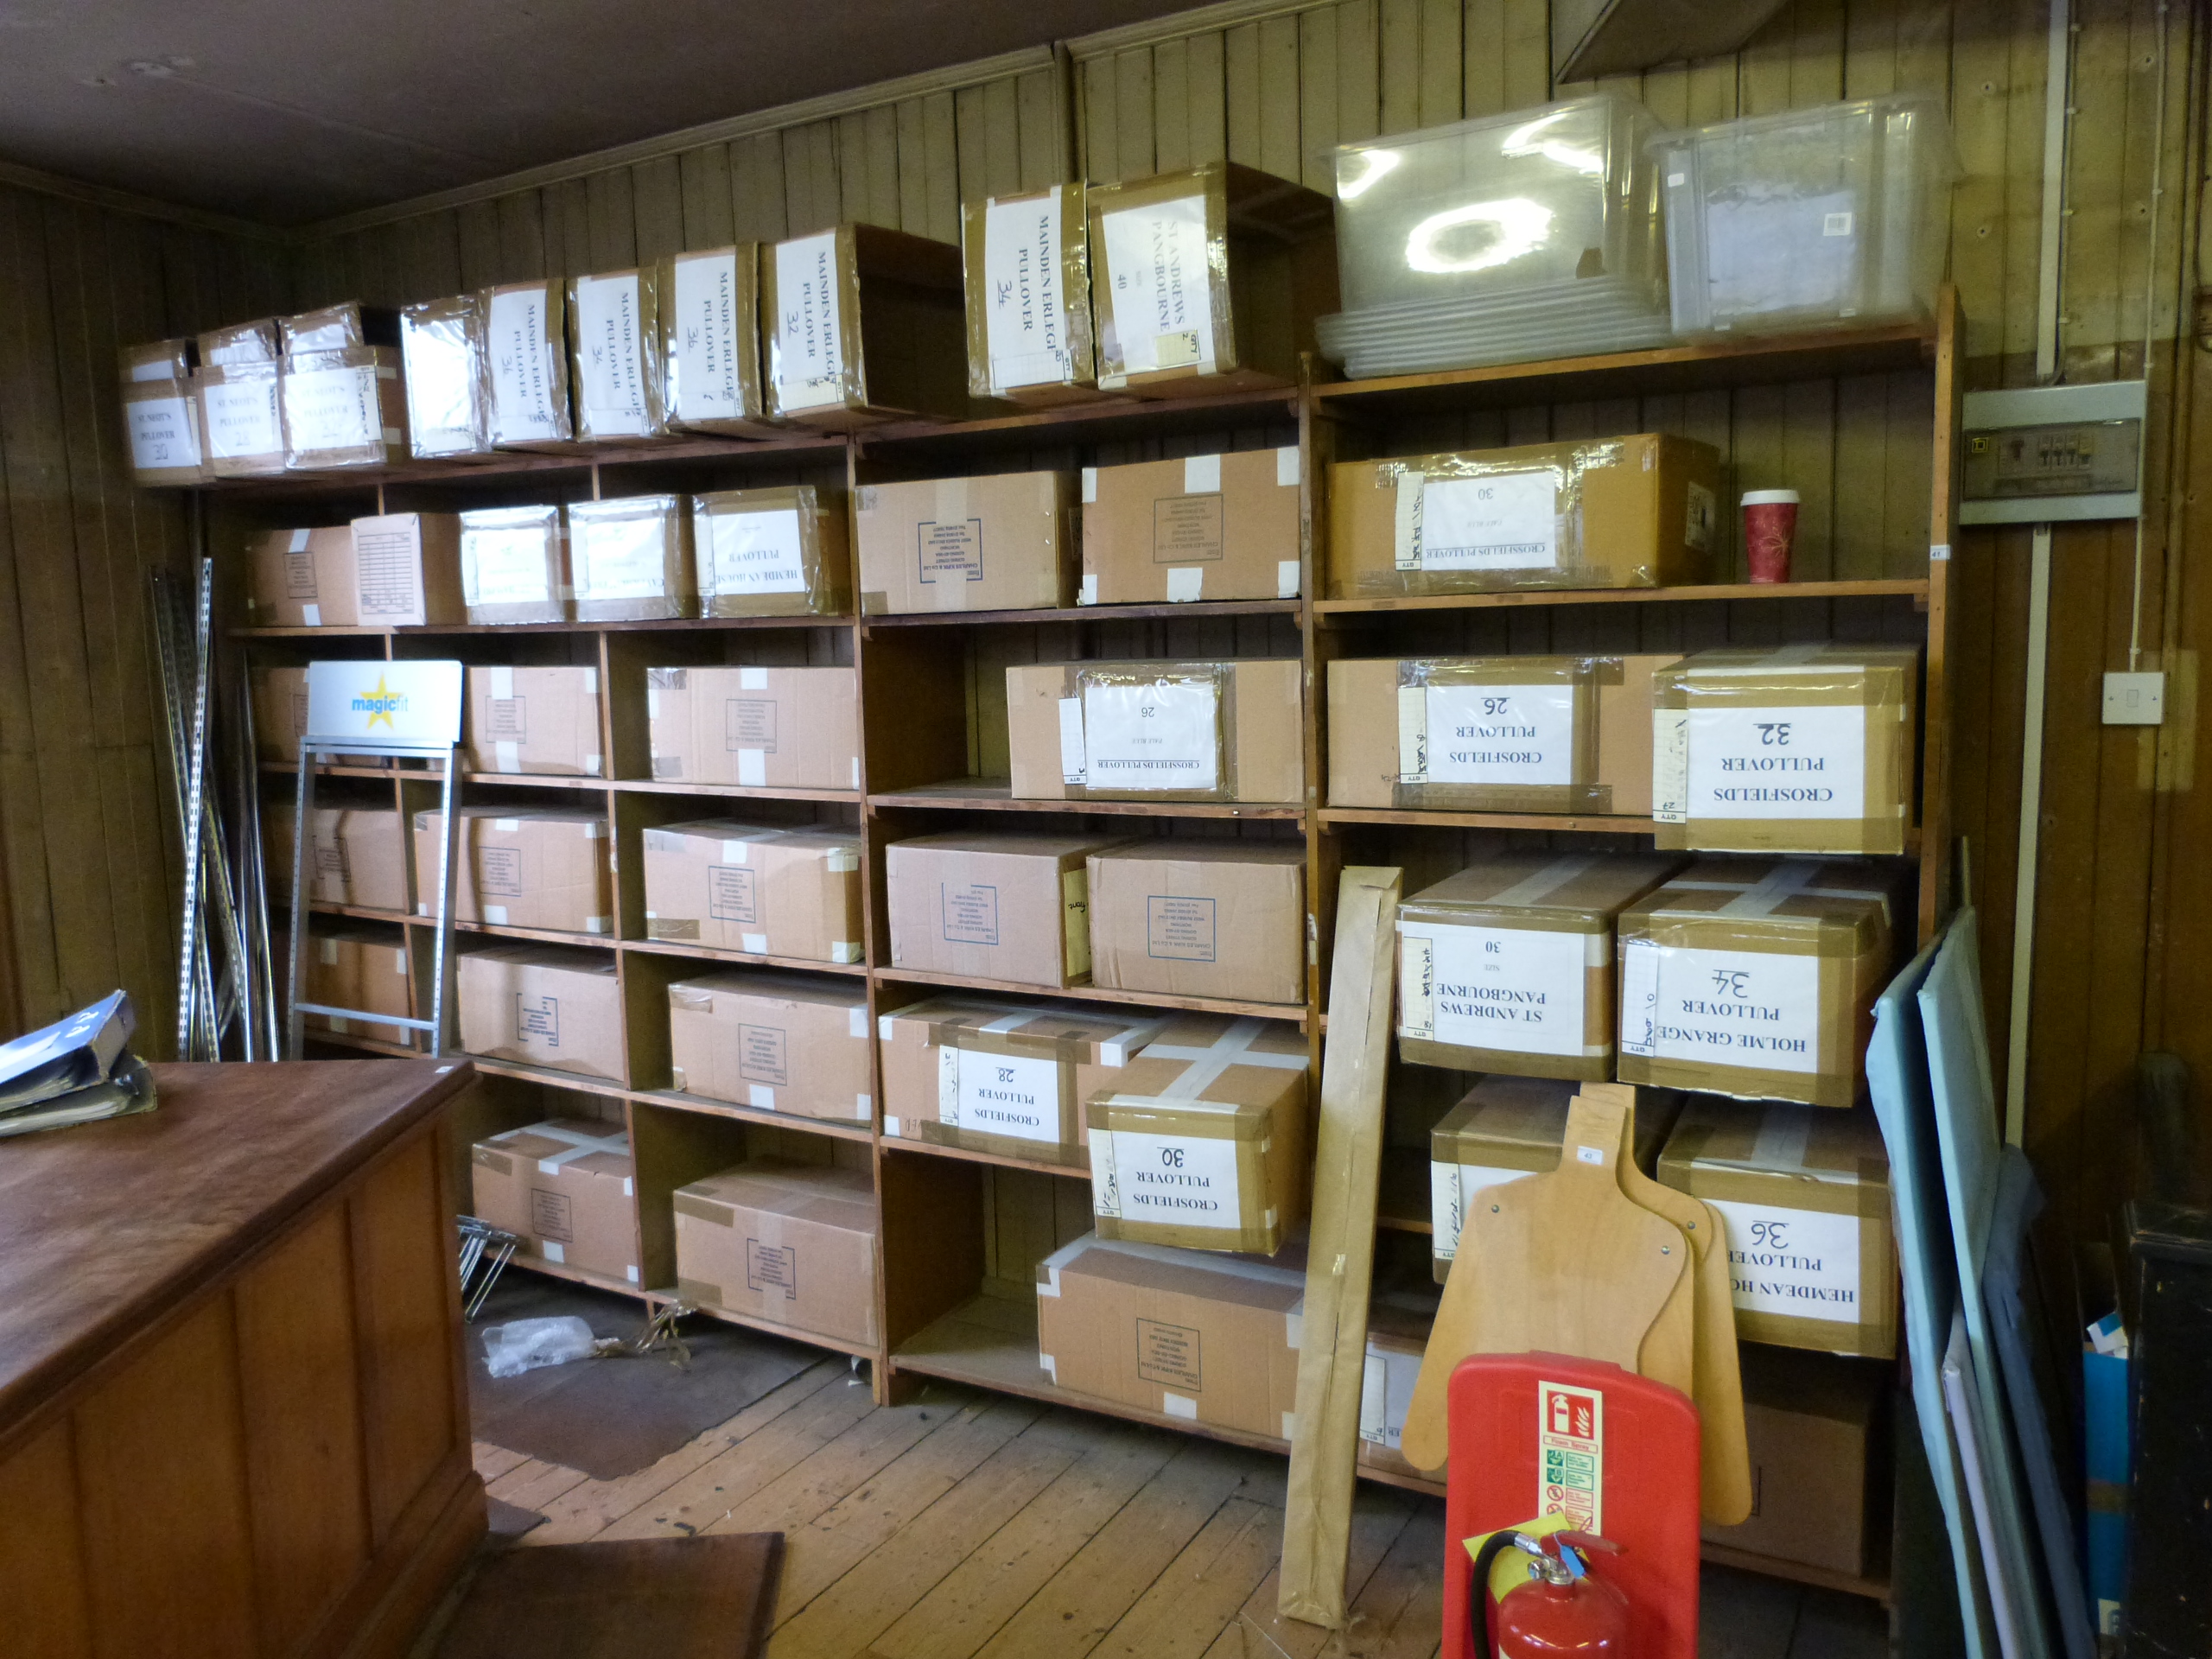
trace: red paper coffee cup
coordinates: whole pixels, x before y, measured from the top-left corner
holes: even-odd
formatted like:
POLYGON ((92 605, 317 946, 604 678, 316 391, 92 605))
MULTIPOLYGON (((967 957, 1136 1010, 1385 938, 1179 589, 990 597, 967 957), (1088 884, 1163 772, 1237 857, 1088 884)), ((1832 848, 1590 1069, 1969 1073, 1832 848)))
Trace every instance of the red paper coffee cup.
POLYGON ((1790 563, 1800 495, 1794 490, 1764 490, 1745 493, 1741 499, 1750 579, 1754 583, 1787 583, 1790 579, 1790 563))

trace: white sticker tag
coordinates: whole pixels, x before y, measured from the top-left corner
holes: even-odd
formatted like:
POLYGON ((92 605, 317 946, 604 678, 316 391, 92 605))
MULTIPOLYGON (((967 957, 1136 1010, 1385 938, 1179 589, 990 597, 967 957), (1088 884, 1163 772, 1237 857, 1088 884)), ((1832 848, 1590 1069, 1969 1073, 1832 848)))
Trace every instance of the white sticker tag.
POLYGON ((774 249, 779 315, 775 320, 773 365, 779 403, 788 411, 839 404, 844 400, 843 323, 839 303, 836 232, 829 232, 779 243, 774 249))
POLYGON ((1656 822, 1681 823, 1688 822, 1688 728, 1687 710, 1656 708, 1653 711, 1653 816, 1656 822))
POLYGON ((1086 747, 1082 702, 1079 697, 1061 697, 1057 702, 1059 738, 1059 748, 1064 785, 1080 785, 1084 783, 1086 747))
POLYGON ((1559 562, 1556 483, 1550 471, 1533 471, 1461 478, 1427 477, 1421 489, 1419 510, 1419 568, 1425 570, 1486 571, 1557 568, 1559 562))
MULTIPOLYGON (((1379 1350, 1370 1345, 1364 1356, 1360 1412, 1360 1436, 1363 1440, 1396 1451, 1402 1445, 1402 1432, 1423 1357, 1421 1354, 1379 1350)), ((1284 1438, 1292 1438, 1287 1427, 1284 1438)))
POLYGON ((666 533, 658 516, 641 516, 613 519, 579 518, 571 520, 571 548, 575 596, 580 600, 600 601, 661 598, 668 595, 666 533))
POLYGON ((1300 450, 1296 445, 1280 446, 1276 451, 1276 483, 1279 487, 1297 487, 1301 478, 1300 450))
POLYGON ((1646 938, 1624 941, 1622 950, 1618 1045, 1621 1052, 1650 1058, 1656 1054, 1656 1012, 1657 982, 1661 947, 1646 938))
POLYGON ((739 368, 739 330, 755 324, 741 308, 735 251, 682 257, 675 262, 671 322, 673 332, 675 378, 671 391, 671 414, 679 420, 692 421, 742 416, 744 409, 739 368))
POLYGON ((1219 690, 1212 682, 1154 681, 1138 684, 1084 685, 1083 715, 1086 779, 1089 788, 1154 791, 1210 791, 1218 787, 1220 771, 1219 690))
POLYGON ((548 601, 553 597, 553 581, 545 531, 536 527, 464 527, 461 533, 465 601, 469 606, 548 601))
POLYGON ((1241 1226, 1236 1141, 1161 1135, 1137 1131, 1096 1130, 1092 1131, 1095 1214, 1116 1216, 1125 1221, 1233 1230, 1241 1226), (1100 1163, 1096 1151, 1102 1140, 1112 1143, 1104 1166, 1114 1179, 1116 1210, 1097 1205, 1100 1163))
POLYGON ((1191 366, 1205 374, 1214 371, 1214 336, 1205 200, 1203 194, 1106 213, 1100 221, 1106 268, 1111 273, 1110 315, 1124 369, 1128 374, 1191 366))
POLYGON ((805 591, 806 585, 798 511, 794 508, 753 512, 720 512, 700 515, 709 532, 705 539, 706 569, 701 572, 701 590, 709 596, 805 591))
POLYGON ((1653 946, 1649 941, 1630 941, 1624 975, 1623 1048, 1650 1057, 1756 1070, 1809 1074, 1820 1071, 1819 958, 1807 955, 1653 946), (1634 1012, 1640 1002, 1649 1008, 1648 1023, 1634 1012), (1631 1030, 1646 1046, 1629 1043, 1631 1030))
MULTIPOLYGON (((1169 568, 1166 574, 1166 594, 1168 601, 1178 603, 1198 602, 1202 599, 1205 569, 1200 564, 1169 568)), ((1086 575, 1086 585, 1094 580, 1086 575)))
POLYGON ((1707 1199, 1721 1217, 1726 1239, 1735 1306, 1741 1311, 1856 1325, 1861 1321, 1859 1260, 1861 1223, 1857 1215, 1777 1208, 1731 1200, 1707 1199))
POLYGON ((986 340, 993 391, 1071 380, 1075 372, 1069 342, 1069 317, 1062 281, 1062 188, 1055 185, 1044 198, 987 203, 984 217, 983 244, 986 340))
POLYGON ((257 457, 281 454, 285 447, 279 413, 276 376, 272 375, 204 385, 202 403, 207 419, 207 440, 209 456, 216 460, 257 457))
POLYGON ((1298 559, 1278 561, 1277 597, 1287 599, 1299 597, 1302 584, 1301 566, 1298 559))
POLYGON ((645 434, 648 429, 645 369, 639 278, 634 274, 577 278, 575 284, 581 404, 590 431, 595 435, 645 434))
POLYGON ((1404 934, 1401 963, 1408 982, 1402 1000, 1408 1022, 1401 1033, 1459 1046, 1554 1056, 1582 1056, 1590 1046, 1586 1033, 1590 936, 1580 933, 1423 923, 1404 934), (1409 1024, 1425 1000, 1429 1005, 1429 1029, 1416 1029, 1409 1024), (1415 984, 1416 975, 1427 976, 1427 987, 1415 984))
POLYGON ((948 1045, 940 1049, 940 1121, 970 1132, 1004 1135, 1041 1143, 1058 1144, 1061 1138, 1060 1096, 1061 1072, 1058 1061, 1048 1057, 1024 1057, 958 1050, 948 1045))
POLYGON ((1574 725, 1576 690, 1567 683, 1503 686, 1431 684, 1426 688, 1426 782, 1496 785, 1567 785, 1575 783, 1574 725))
POLYGON ((1525 1178, 1534 1172, 1491 1166, 1431 1161, 1433 1255, 1437 1260, 1452 1261, 1465 1218, 1477 1195, 1487 1189, 1525 1178))
POLYGON ((375 446, 382 442, 376 372, 372 365, 286 372, 282 381, 285 417, 292 450, 300 454, 375 446))
POLYGON ((133 467, 141 471, 198 467, 202 461, 197 425, 192 417, 188 398, 180 396, 131 403, 125 405, 133 467))
POLYGON ((545 312, 546 291, 534 284, 518 291, 494 294, 490 302, 487 333, 493 387, 493 442, 541 442, 561 436, 556 389, 558 385, 557 340, 550 334, 545 312))
POLYGON ((1864 817, 1867 710, 1858 705, 1757 707, 1694 707, 1688 712, 1687 812, 1691 819, 1857 819, 1864 817))

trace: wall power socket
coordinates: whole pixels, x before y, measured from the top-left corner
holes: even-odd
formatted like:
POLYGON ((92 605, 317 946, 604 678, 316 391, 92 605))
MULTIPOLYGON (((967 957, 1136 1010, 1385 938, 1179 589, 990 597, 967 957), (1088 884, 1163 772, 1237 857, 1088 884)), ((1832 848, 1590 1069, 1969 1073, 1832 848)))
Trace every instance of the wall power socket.
POLYGON ((2164 680, 2164 672, 2107 672, 2103 677, 2102 723, 2107 725, 2158 726, 2163 724, 2164 680))

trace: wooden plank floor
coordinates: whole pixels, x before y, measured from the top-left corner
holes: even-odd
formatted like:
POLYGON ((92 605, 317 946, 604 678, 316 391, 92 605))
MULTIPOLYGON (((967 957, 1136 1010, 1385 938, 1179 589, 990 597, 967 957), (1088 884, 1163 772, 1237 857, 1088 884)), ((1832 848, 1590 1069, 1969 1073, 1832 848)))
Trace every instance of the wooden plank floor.
MULTIPOLYGON (((1339 1636, 1276 1617, 1276 1576, 1287 1465, 1277 1456, 939 1382, 905 1406, 879 1409, 843 1360, 828 1358, 643 1471, 606 1481, 479 1442, 476 1460, 493 1497, 546 1516, 524 1545, 729 1531, 783 1531, 788 1541, 770 1659, 1427 1659, 1439 1652, 1443 1533, 1440 1502, 1363 1483, 1351 1538, 1352 1627, 1339 1636)), ((1762 1578, 1707 1569, 1704 1652, 1716 1659, 1861 1659, 1884 1651, 1878 1609, 1762 1578)))

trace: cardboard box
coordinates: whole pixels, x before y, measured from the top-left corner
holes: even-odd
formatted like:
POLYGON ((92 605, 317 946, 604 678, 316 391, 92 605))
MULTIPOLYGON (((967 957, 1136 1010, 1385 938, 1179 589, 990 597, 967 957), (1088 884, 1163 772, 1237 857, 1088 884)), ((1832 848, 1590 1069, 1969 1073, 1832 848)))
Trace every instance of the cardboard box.
POLYGON ((1700 652, 1655 677, 1653 757, 1657 845, 1719 851, 1904 854, 1914 814, 1918 650, 1826 644, 1700 652))
POLYGON ((601 1078, 620 1085, 626 1083, 620 992, 612 953, 518 944, 463 951, 457 957, 457 992, 461 1046, 469 1053, 601 1078))
POLYGON ((865 1171, 758 1160, 681 1188, 673 1196, 678 1293, 687 1302, 719 1308, 866 1347, 876 1343, 876 1243, 879 1224, 872 1180, 865 1171))
POLYGON ((575 436, 585 442, 635 441, 660 437, 668 432, 664 400, 661 297, 657 269, 645 267, 571 277, 567 288, 575 407, 575 436))
POLYGON ((766 359, 766 394, 770 416, 823 430, 850 430, 890 419, 965 417, 967 411, 963 289, 959 249, 950 245, 870 225, 847 224, 764 247, 760 261, 760 318, 766 359))
POLYGON ((1300 353, 1314 352, 1313 319, 1339 308, 1333 203, 1328 196, 1240 165, 1215 161, 1185 170, 1091 188, 1089 199, 1101 388, 1154 396, 1296 383, 1300 353))
POLYGON ((279 365, 274 359, 222 362, 207 356, 203 346, 205 366, 194 376, 208 470, 216 478, 270 475, 285 470, 286 448, 279 365))
POLYGON ((175 382, 186 379, 199 363, 196 339, 187 336, 123 346, 118 349, 118 377, 123 385, 175 382))
POLYGON ((868 1124, 874 1121, 873 1088, 865 989, 861 984, 750 972, 696 975, 670 985, 669 996, 673 1089, 711 1099, 803 1117, 868 1124))
POLYGON ((1719 540, 1720 461, 1713 446, 1670 435, 1648 435, 1336 464, 1329 472, 1330 595, 1369 598, 1535 588, 1630 588, 1707 582, 1719 540))
POLYGON ((305 733, 308 714, 307 676, 304 667, 276 666, 248 668, 256 749, 259 760, 297 766, 301 741, 305 733))
POLYGON ((1891 971, 1910 872, 1849 861, 1700 861, 1618 916, 1621 1027, 1617 1076, 1624 1082, 1840 1108, 1854 1105, 1862 1092, 1872 1004, 1891 971))
POLYGON ((1099 1236, 1192 1249, 1274 1255, 1306 1216, 1309 1193, 1309 1057, 1303 1033, 1286 1021, 1185 1016, 1172 1020, 1084 1109, 1089 1134, 1094 1214, 1099 1236))
POLYGON ((1361 1394, 1357 1461, 1361 1467, 1418 1478, 1440 1478, 1415 1468, 1402 1453, 1402 1433, 1433 1320, 1433 1307, 1400 1306, 1401 1299, 1378 1295, 1370 1302, 1361 1394))
POLYGON ((1085 663, 1012 665, 1006 669, 1012 793, 1017 798, 1303 803, 1302 664, 1294 659, 1237 659, 1217 663, 1085 663))
POLYGON ((654 940, 704 944, 717 949, 806 961, 856 963, 863 960, 859 836, 852 833, 827 830, 777 830, 717 820, 678 823, 643 832, 644 893, 648 934, 654 940))
POLYGON ((603 772, 599 671, 588 666, 469 666, 465 676, 466 701, 461 746, 463 768, 472 772, 600 777, 603 772))
POLYGON ((1752 1479, 1751 1517, 1735 1527, 1703 1523, 1700 1537, 1726 1548, 1855 1578, 1866 1574, 1871 1548, 1887 1536, 1889 1457, 1884 1448, 1888 1401, 1895 1383, 1891 1366, 1747 1344, 1740 1354, 1745 1426, 1752 1479))
POLYGON ((1651 810, 1651 747, 1645 729, 1651 717, 1653 674, 1680 658, 1667 653, 1624 657, 1459 658, 1414 659, 1342 658, 1328 664, 1329 803, 1339 806, 1487 810, 1644 816, 1651 810), (1448 736, 1464 728, 1475 738, 1502 737, 1503 741, 1451 745, 1448 736))
POLYGON ((570 402, 565 284, 556 278, 496 286, 481 291, 490 375, 489 433, 495 448, 512 449, 565 448, 576 436, 570 402))
POLYGON ((550 1120, 490 1137, 472 1146, 473 1209, 478 1218, 518 1235, 525 1241, 518 1253, 633 1286, 639 1282, 632 1159, 626 1135, 618 1124, 585 1120, 550 1120))
POLYGON ((759 245, 748 242, 728 247, 680 254, 661 262, 657 274, 663 311, 664 399, 671 428, 680 431, 751 437, 783 436, 783 429, 766 418, 759 323, 759 245))
MULTIPOLYGON (((304 969, 304 1001, 375 1014, 411 1018, 409 949, 399 930, 322 919, 312 926, 304 969)), ((355 1018, 307 1014, 302 1016, 306 1027, 340 1034, 357 1034, 385 1043, 407 1044, 412 1033, 406 1027, 355 1018)))
POLYGON ((1085 1236, 1056 1251, 1038 1266, 1039 1365, 1060 1388, 1163 1416, 1249 1433, 1289 1438, 1294 1427, 1300 1333, 1305 1282, 1303 1268, 1085 1236))
POLYGON ((1118 989, 1287 1004, 1302 1003, 1306 990, 1307 920, 1302 843, 1153 838, 1094 853, 1089 860, 1093 984, 1118 989))
POLYGON ((863 614, 989 611, 1065 607, 1074 602, 1079 536, 1074 474, 1061 471, 1041 471, 864 486, 857 491, 855 520, 861 610, 863 614))
POLYGON ((349 626, 359 624, 355 546, 349 525, 270 531, 258 536, 247 544, 250 579, 247 603, 248 625, 261 627, 349 626))
POLYGON ((304 471, 394 465, 409 455, 406 396, 401 373, 401 354, 395 346, 356 346, 288 355, 283 364, 281 390, 288 470, 304 471))
POLYGON ((1616 918, 1681 866, 1679 859, 1660 855, 1535 853, 1485 859, 1405 899, 1400 906, 1399 1039, 1401 1058, 1410 1064, 1603 1082, 1613 1077, 1617 1028, 1614 971, 1616 918))
POLYGON ((963 207, 963 257, 965 279, 969 387, 972 398, 999 397, 1027 406, 1043 407, 1097 397, 1090 282, 1086 186, 1080 181, 965 202, 963 207))
POLYGON ((860 784, 856 671, 849 667, 740 667, 649 668, 646 671, 650 766, 655 780, 772 788, 858 790, 860 784))
POLYGON ((348 300, 276 320, 283 356, 289 358, 360 347, 397 347, 400 341, 400 319, 396 309, 348 300))
POLYGON ((458 458, 491 454, 491 372, 483 297, 469 293, 408 305, 400 313, 400 338, 411 454, 418 459, 458 458))
MULTIPOLYGON (((1477 1195, 1490 1187, 1556 1169, 1560 1156, 1569 1108, 1580 1085, 1568 1080, 1485 1075, 1433 1127, 1430 1137, 1432 1251, 1435 1281, 1446 1281, 1465 1218, 1477 1195)), ((1661 1153, 1681 1109, 1684 1096, 1670 1090, 1640 1090, 1635 1119, 1633 1159, 1643 1173, 1656 1177, 1661 1153)))
POLYGON ((181 373, 174 378, 126 379, 120 391, 134 481, 143 488, 197 486, 210 475, 203 438, 200 401, 191 378, 181 373))
POLYGON ((572 602, 567 534, 562 510, 556 505, 469 510, 460 514, 460 563, 467 622, 476 625, 557 622, 571 620, 572 602))
MULTIPOLYGON (((504 806, 462 806, 460 855, 454 876, 454 918, 461 922, 604 936, 613 934, 613 899, 608 829, 604 814, 564 808, 520 809, 504 806)), ((415 911, 421 917, 435 916, 444 834, 443 812, 424 810, 411 819, 417 885, 415 911)))
MULTIPOLYGON (((328 805, 314 809, 310 860, 307 871, 311 902, 406 913, 406 851, 400 814, 394 809, 328 805)), ((291 888, 296 807, 289 799, 265 800, 261 809, 266 866, 272 895, 289 895, 291 888)))
POLYGON ((243 364, 275 363, 280 359, 283 349, 278 320, 272 317, 246 321, 202 333, 196 337, 200 364, 203 366, 228 366, 243 364))
POLYGON ((1711 1205, 1726 1229, 1738 1334, 1746 1340, 1885 1359, 1894 1357, 1897 1317, 1897 1272, 1891 1231, 1889 1167, 1885 1144, 1870 1106, 1840 1112, 1783 1103, 1758 1104, 1700 1098, 1686 1106, 1660 1158, 1658 1179, 1711 1205))
POLYGON ((1129 1061, 1166 1027, 1166 1016, 1143 1018, 1088 1005, 1020 1005, 958 997, 932 999, 878 1016, 886 1135, 1012 1157, 1088 1167, 1084 1103, 1095 1092, 1111 1091, 1129 1061))
POLYGON ((715 492, 690 498, 701 613, 710 617, 846 614, 850 611, 851 587, 849 531, 842 493, 811 485, 715 492))
POLYGON ((893 842, 886 852, 892 962, 899 967, 1046 988, 1080 983, 1092 970, 1088 856, 1118 842, 1116 838, 1039 833, 947 833, 893 842))
POLYGON ((571 503, 567 512, 575 619, 583 621, 661 620, 696 616, 699 603, 693 555, 691 520, 683 499, 670 493, 571 503))
POLYGON ((1299 450, 1295 446, 1083 469, 1083 576, 1078 601, 1083 605, 1294 598, 1301 593, 1299 450))
POLYGON ((406 512, 359 518, 351 525, 358 619, 364 625, 386 626, 456 625, 468 620, 461 574, 461 522, 457 514, 406 512))

